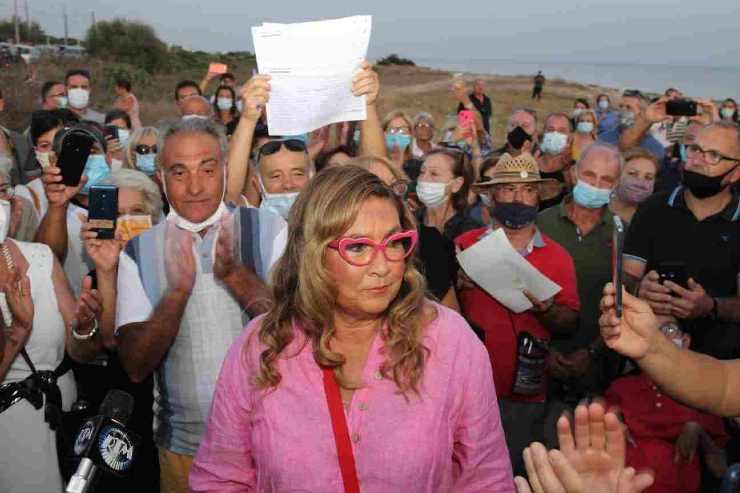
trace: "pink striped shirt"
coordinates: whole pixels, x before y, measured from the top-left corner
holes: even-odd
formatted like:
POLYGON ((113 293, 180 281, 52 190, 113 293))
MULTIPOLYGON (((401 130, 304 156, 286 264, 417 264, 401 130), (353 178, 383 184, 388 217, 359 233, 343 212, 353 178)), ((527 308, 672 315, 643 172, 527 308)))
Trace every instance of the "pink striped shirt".
MULTIPOLYGON (((380 336, 373 342, 364 371, 365 386, 355 392, 346 414, 362 492, 514 492, 512 473, 500 420, 489 356, 464 319, 455 312, 436 304, 439 315, 426 329, 425 344, 431 353, 426 365, 420 396, 409 392, 409 401, 399 394, 393 381, 382 379, 378 370, 384 360, 380 336)), ((222 367, 212 405, 206 432, 192 467, 189 484, 193 492, 344 492, 320 369, 314 361, 310 344, 301 347, 302 336, 297 336, 278 365, 283 380, 273 392, 260 391, 247 384, 258 369, 258 356, 262 349, 255 336, 260 323, 260 318, 252 321, 231 348, 222 367)))

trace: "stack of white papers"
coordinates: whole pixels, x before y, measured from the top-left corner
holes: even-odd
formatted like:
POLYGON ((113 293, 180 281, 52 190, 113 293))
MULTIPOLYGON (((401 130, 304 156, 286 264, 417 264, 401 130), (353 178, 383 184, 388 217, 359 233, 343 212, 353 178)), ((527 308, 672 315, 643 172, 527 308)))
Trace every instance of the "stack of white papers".
POLYGON ((522 292, 525 289, 541 302, 549 299, 559 292, 562 288, 541 273, 534 267, 512 247, 503 229, 499 228, 456 256, 460 265, 471 280, 506 307, 516 313, 520 313, 530 309, 533 305, 522 292))
POLYGON ((265 23, 251 28, 259 73, 272 75, 270 99, 266 109, 270 135, 293 135, 306 133, 331 123, 362 120, 366 119, 366 96, 356 97, 352 95, 352 78, 367 55, 371 29, 372 16, 355 16, 340 19, 290 24, 265 23))

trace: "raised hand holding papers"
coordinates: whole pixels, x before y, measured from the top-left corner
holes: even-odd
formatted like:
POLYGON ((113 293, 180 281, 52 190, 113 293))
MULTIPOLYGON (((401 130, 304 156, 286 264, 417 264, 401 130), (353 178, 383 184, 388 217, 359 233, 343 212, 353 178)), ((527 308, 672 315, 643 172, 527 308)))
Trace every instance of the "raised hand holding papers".
POLYGON ((522 292, 525 288, 536 298, 541 301, 547 300, 559 292, 562 288, 541 273, 534 267, 512 247, 503 229, 497 229, 486 236, 472 246, 461 252, 456 256, 460 265, 471 280, 505 306, 516 313, 520 313, 532 308, 532 304, 522 292))
POLYGON ((363 120, 367 117, 365 96, 357 97, 352 94, 352 78, 366 56, 370 38, 371 16, 356 16, 339 19, 291 24, 266 23, 251 28, 259 73, 271 75, 271 86, 270 99, 267 105, 267 123, 271 135, 294 135, 306 133, 329 124, 338 122, 363 120))

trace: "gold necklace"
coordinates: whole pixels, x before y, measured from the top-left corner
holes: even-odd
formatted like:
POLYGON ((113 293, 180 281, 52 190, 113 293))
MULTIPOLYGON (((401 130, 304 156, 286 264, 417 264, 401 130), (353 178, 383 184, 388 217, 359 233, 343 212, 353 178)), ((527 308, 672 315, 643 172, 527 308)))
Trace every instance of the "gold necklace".
MULTIPOLYGON (((5 326, 9 328, 13 322, 13 316, 8 304, 5 292, 0 292, 0 308, 5 326)), ((9 249, 4 241, 0 246, 5 262, 9 272, 10 273, 15 270, 15 264, 9 249)))

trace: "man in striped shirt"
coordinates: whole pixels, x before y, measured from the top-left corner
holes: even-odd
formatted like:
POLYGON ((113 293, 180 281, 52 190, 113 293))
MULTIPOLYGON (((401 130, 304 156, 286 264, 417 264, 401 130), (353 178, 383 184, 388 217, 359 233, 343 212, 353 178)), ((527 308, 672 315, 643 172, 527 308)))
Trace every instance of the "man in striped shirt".
POLYGON ((117 331, 121 361, 132 380, 139 382, 154 372, 155 388, 154 413, 155 442, 159 448, 161 492, 185 492, 191 463, 199 445, 221 363, 228 349, 249 319, 265 311, 269 304, 269 294, 265 282, 271 266, 282 253, 287 237, 286 223, 282 218, 268 211, 257 209, 230 209, 224 204, 227 142, 222 130, 209 119, 182 119, 160 131, 158 172, 171 209, 168 219, 132 240, 121 254, 118 281, 117 331))

